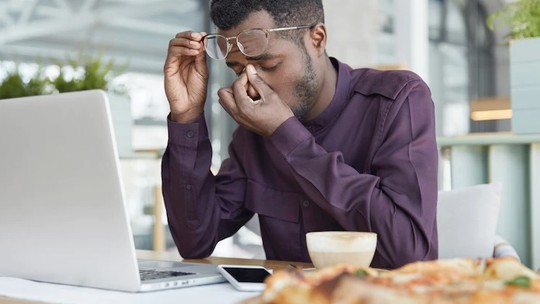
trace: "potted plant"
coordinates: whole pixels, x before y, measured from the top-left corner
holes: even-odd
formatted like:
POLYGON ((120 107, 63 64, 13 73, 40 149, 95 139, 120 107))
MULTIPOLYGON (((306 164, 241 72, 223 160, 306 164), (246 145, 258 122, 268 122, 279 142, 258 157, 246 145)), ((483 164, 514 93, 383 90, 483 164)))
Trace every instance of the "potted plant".
POLYGON ((16 68, 16 69, 12 71, 8 71, 6 76, 0 83, 0 99, 13 98, 29 96, 46 94, 51 91, 51 85, 50 81, 43 76, 41 69, 36 72, 30 80, 25 81, 16 68))
POLYGON ((0 99, 56 93, 95 89, 100 89, 108 92, 112 121, 119 153, 123 155, 132 153, 132 133, 133 123, 131 115, 131 105, 125 88, 115 84, 113 80, 120 73, 120 69, 114 66, 113 60, 105 61, 100 54, 96 56, 86 56, 80 53, 77 58, 67 57, 65 62, 58 61, 54 62, 59 71, 59 75, 50 79, 44 76, 41 68, 26 81, 27 75, 22 76, 18 68, 7 73, 5 78, 0 80, 0 99))
POLYGON ((487 21, 488 25, 491 29, 501 25, 506 26, 509 32, 507 35, 510 43, 510 65, 512 116, 512 131, 516 133, 540 133, 540 88, 540 78, 538 74, 540 70, 540 0, 519 0, 504 5, 502 9, 490 15, 487 21))

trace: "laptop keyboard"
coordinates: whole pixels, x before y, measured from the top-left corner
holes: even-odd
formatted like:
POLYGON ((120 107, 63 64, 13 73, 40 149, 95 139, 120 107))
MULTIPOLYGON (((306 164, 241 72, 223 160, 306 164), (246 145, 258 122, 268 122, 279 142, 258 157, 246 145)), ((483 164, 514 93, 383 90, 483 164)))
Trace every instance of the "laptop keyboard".
POLYGON ((186 272, 174 271, 170 271, 148 270, 139 270, 141 280, 149 280, 167 278, 173 277, 177 277, 194 274, 195 273, 186 272))

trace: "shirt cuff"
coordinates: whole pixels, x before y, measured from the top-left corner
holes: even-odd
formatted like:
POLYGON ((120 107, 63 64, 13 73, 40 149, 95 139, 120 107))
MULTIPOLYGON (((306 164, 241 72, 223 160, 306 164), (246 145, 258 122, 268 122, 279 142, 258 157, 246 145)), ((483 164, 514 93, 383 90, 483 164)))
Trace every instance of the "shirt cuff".
POLYGON ((175 122, 170 119, 170 113, 167 117, 168 140, 169 144, 180 145, 191 145, 206 139, 208 139, 208 132, 206 126, 204 115, 202 115, 193 122, 184 124, 175 122))
POLYGON ((286 157, 300 144, 308 139, 312 138, 312 134, 306 129, 296 117, 290 117, 278 127, 270 137, 269 140, 282 155, 286 157))

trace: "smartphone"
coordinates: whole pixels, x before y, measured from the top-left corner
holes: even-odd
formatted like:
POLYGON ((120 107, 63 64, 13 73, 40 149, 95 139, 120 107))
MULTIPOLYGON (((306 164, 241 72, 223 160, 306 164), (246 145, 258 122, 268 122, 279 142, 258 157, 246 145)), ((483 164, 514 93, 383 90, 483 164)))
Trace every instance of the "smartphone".
POLYGON ((261 266, 233 265, 218 265, 217 269, 237 290, 244 291, 260 291, 264 290, 265 286, 264 281, 267 277, 271 275, 270 271, 265 268, 261 266))

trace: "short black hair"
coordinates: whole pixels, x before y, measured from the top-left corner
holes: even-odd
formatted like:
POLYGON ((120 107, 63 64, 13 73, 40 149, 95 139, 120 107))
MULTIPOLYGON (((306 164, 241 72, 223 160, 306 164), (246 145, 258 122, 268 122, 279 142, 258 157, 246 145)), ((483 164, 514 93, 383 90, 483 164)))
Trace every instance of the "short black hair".
POLYGON ((324 13, 322 0, 211 0, 210 7, 210 16, 214 24, 224 31, 239 25, 243 21, 252 13, 260 11, 266 11, 273 17, 276 27, 283 27, 313 25, 320 23, 324 23, 324 13))

